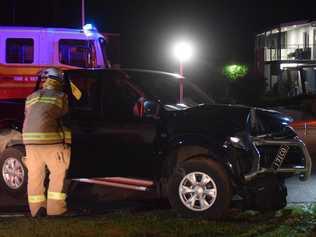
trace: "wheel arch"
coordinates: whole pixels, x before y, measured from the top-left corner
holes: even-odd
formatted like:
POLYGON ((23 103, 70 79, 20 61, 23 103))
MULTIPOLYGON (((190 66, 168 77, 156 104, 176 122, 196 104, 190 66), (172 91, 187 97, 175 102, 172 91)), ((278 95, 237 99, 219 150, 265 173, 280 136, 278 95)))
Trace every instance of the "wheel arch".
POLYGON ((171 206, 177 210, 182 216, 197 217, 205 217, 213 219, 217 219, 224 216, 230 205, 232 198, 232 194, 231 181, 229 176, 222 165, 218 162, 208 159, 209 160, 203 159, 197 160, 191 159, 178 165, 175 172, 171 175, 167 185, 167 196, 171 206), (198 198, 194 198, 193 200, 202 199, 209 205, 206 209, 200 210, 205 207, 205 205, 201 206, 201 201, 198 201, 198 206, 196 206, 196 202, 188 204, 187 201, 197 195, 201 195, 201 191, 210 188, 206 183, 202 183, 202 176, 209 176, 207 183, 212 182, 211 187, 215 189, 215 193, 211 194, 212 198, 211 199, 207 198, 204 194, 198 198), (192 175, 196 178, 192 180, 189 178, 190 182, 183 183, 188 176, 192 177, 192 175), (191 191, 185 191, 186 194, 183 194, 182 187, 191 189, 191 191), (188 198, 187 193, 191 193, 188 198), (212 200, 212 203, 208 202, 212 200), (198 187, 198 190, 195 188, 198 187))
POLYGON ((0 133, 0 154, 7 148, 19 145, 24 146, 22 138, 22 134, 21 132, 11 128, 6 128, 8 129, 2 129, 0 133))
POLYGON ((25 146, 22 140, 11 140, 7 143, 6 148, 15 147, 23 147, 24 151, 25 150, 25 146))
POLYGON ((165 189, 164 187, 169 177, 180 163, 186 161, 203 158, 215 161, 221 165, 227 173, 227 174, 232 180, 235 176, 231 162, 227 159, 225 157, 223 158, 220 148, 204 137, 199 135, 195 136, 191 135, 192 136, 184 136, 175 138, 171 143, 168 150, 163 159, 161 167, 161 172, 159 176, 160 182, 160 190, 162 195, 166 194, 165 193, 165 189))

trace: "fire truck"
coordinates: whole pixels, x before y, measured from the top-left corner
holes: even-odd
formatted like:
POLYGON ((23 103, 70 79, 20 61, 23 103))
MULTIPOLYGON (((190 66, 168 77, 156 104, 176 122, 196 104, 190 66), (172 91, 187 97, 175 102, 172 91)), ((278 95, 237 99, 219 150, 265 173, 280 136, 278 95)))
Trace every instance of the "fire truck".
POLYGON ((107 48, 107 38, 103 35, 91 24, 87 24, 81 29, 57 28, 31 27, 14 27, 0 26, 0 99, 23 99, 32 92, 35 87, 38 72, 44 68, 51 67, 57 67, 64 70, 82 68, 106 68, 110 67, 106 52, 107 48))

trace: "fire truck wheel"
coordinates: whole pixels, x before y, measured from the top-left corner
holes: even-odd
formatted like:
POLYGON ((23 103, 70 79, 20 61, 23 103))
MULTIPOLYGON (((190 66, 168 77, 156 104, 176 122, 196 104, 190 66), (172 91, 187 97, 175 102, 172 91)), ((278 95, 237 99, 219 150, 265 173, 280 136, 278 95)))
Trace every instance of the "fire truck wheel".
POLYGON ((17 197, 26 195, 27 187, 27 170, 23 163, 23 158, 25 155, 25 150, 23 146, 13 146, 15 147, 10 147, 3 151, 0 157, 0 166, 1 170, 0 181, 1 188, 3 189, 10 195, 17 197))

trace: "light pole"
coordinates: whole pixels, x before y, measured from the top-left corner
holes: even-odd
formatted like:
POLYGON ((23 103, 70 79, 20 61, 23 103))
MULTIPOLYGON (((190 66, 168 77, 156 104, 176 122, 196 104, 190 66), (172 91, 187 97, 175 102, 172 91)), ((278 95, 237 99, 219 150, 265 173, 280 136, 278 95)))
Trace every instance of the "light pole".
POLYGON ((193 53, 191 45, 187 42, 179 42, 175 44, 174 49, 174 55, 177 59, 179 63, 179 73, 181 77, 180 76, 179 83, 179 103, 182 104, 183 102, 184 81, 184 75, 183 66, 184 62, 188 61, 192 56, 192 52, 193 53))
POLYGON ((82 28, 84 27, 85 23, 85 0, 82 0, 81 3, 81 14, 82 28))

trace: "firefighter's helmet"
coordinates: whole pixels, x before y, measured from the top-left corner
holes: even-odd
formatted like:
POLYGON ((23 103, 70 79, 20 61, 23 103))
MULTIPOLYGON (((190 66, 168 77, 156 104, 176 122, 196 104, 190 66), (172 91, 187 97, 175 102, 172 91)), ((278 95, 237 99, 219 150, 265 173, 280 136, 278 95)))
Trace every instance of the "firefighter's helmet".
POLYGON ((40 73, 40 77, 43 79, 41 80, 46 80, 48 78, 53 79, 58 81, 63 82, 63 71, 57 68, 51 67, 53 68, 47 68, 43 70, 40 73))
POLYGON ((39 75, 40 76, 43 83, 43 88, 50 89, 62 90, 64 85, 63 74, 63 73, 60 69, 51 67, 53 68, 47 68, 41 71, 39 75))

